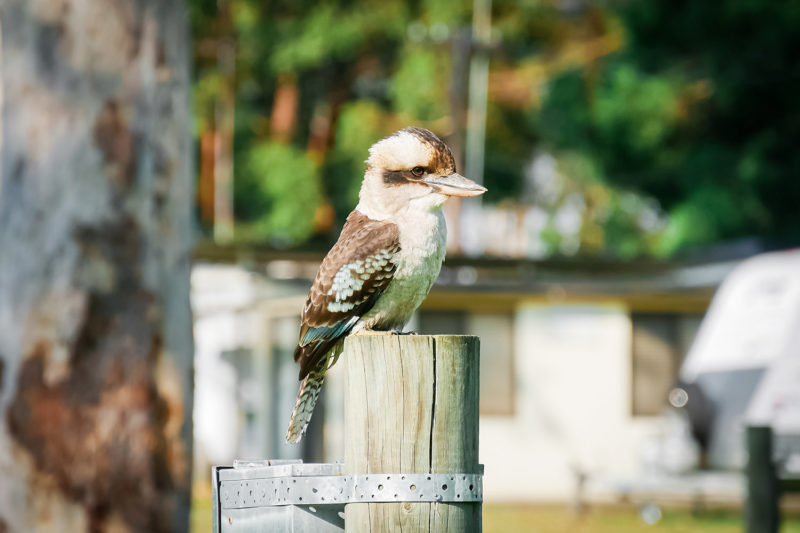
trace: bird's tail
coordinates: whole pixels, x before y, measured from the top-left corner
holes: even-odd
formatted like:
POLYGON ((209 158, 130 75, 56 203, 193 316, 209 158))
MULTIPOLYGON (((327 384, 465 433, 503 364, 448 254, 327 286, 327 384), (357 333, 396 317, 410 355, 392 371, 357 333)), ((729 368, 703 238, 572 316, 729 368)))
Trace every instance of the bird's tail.
POLYGON ((299 442, 305 432, 312 415, 313 411, 323 384, 326 367, 324 365, 321 369, 317 369, 308 374, 301 383, 299 392, 290 420, 286 436, 287 443, 295 444, 299 442))

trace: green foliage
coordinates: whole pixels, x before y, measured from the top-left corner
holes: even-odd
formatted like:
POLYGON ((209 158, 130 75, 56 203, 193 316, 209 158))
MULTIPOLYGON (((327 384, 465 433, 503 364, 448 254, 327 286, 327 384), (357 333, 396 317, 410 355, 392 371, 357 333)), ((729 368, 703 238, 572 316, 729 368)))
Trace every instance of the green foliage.
POLYGON ((490 102, 487 111, 487 128, 484 178, 488 191, 483 197, 486 202, 499 203, 505 200, 520 198, 525 180, 525 170, 532 156, 532 147, 536 147, 536 134, 532 124, 533 113, 522 113, 518 110, 509 110, 490 102))
POLYGON ((304 152, 279 143, 265 142, 251 149, 243 169, 237 177, 235 192, 237 205, 254 202, 265 207, 241 228, 247 238, 266 239, 277 245, 293 245, 304 241, 312 235, 315 212, 322 199, 318 174, 313 162, 304 152))
POLYGON ((305 12, 305 16, 295 17, 280 17, 276 22, 276 29, 280 38, 276 40, 274 50, 270 58, 270 64, 275 72, 299 71, 318 66, 328 60, 346 60, 352 57, 358 49, 377 37, 384 38, 401 36, 404 30, 405 11, 403 2, 389 1, 375 1, 357 5, 351 4, 344 9, 333 2, 319 2, 305 12))
POLYGON ((450 69, 445 57, 428 47, 420 46, 408 46, 400 56, 396 70, 391 80, 390 93, 394 109, 418 120, 429 121, 437 119, 447 115, 448 111, 447 103, 448 73, 450 69))
MULTIPOLYGON (((690 0, 613 1, 602 3, 494 0, 492 11, 493 36, 499 44, 492 52, 485 161, 485 203, 546 214, 537 236, 546 254, 671 255, 687 247, 752 236, 800 244, 800 154, 794 145, 800 136, 800 104, 795 93, 800 74, 800 4, 792 0, 695 2, 690 0), (553 155, 558 194, 542 197, 529 169, 536 154, 553 155)), ((472 0, 368 0, 305 0, 264 2, 260 0, 190 0, 189 15, 196 45, 194 110, 198 134, 218 127, 216 105, 224 95, 235 94, 235 207, 239 236, 291 245, 334 238, 337 227, 355 204, 369 145, 392 131, 411 124, 429 127, 457 142, 461 133, 452 115, 453 96, 467 85, 455 75, 454 37, 472 24, 472 0), (275 135, 271 128, 277 87, 293 82, 299 98, 290 133, 275 135), (219 43, 234 42, 236 55, 234 79, 220 70, 219 43), (336 221, 313 225, 315 209, 332 205, 336 221), (327 130, 320 147, 318 129, 327 130)))
POLYGON ((363 176, 369 147, 378 139, 390 133, 383 124, 383 115, 379 106, 369 101, 356 101, 343 106, 337 126, 335 148, 327 161, 325 171, 327 191, 339 221, 343 221, 347 215, 358 202, 358 194, 363 176))
POLYGON ((591 75, 584 69, 564 73, 553 81, 542 111, 542 133, 554 148, 580 151, 596 161, 605 183, 655 197, 669 215, 669 223, 653 251, 665 256, 686 247, 749 236, 777 238, 796 243, 800 235, 800 183, 800 158, 794 147, 800 131, 800 108, 794 88, 800 71, 797 56, 788 52, 800 46, 800 6, 791 2, 752 2, 735 0, 713 3, 661 0, 618 4, 618 12, 630 42, 625 49, 592 67, 591 75))
POLYGON ((633 157, 649 156, 666 142, 676 126, 678 119, 678 101, 676 88, 669 80, 662 77, 644 75, 628 65, 621 65, 610 70, 607 77, 597 90, 593 108, 593 118, 598 136, 606 143, 612 144, 618 140, 625 142, 624 149, 630 150, 633 157))
POLYGON ((540 255, 573 255, 579 252, 586 255, 610 254, 622 258, 631 258, 656 252, 657 240, 665 224, 663 215, 654 200, 604 185, 602 173, 596 161, 579 151, 561 152, 557 160, 546 154, 537 157, 531 170, 532 189, 526 193, 533 205, 548 216, 539 236, 543 248, 540 255))
POLYGON ((211 117, 213 117, 214 111, 214 102, 220 95, 224 87, 224 81, 218 73, 212 72, 197 80, 194 85, 192 97, 193 113, 195 118, 194 125, 195 134, 212 129, 211 117))
POLYGON ((420 18, 429 24, 433 24, 460 25, 469 24, 472 14, 472 2, 447 0, 424 0, 422 3, 421 16, 420 18))

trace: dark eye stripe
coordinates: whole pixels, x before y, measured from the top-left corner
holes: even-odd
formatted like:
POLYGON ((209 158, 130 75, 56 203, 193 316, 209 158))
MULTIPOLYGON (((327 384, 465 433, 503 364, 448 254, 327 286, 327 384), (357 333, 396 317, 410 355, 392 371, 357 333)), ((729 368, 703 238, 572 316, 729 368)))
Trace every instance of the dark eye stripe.
POLYGON ((388 185, 397 185, 410 182, 418 182, 421 180, 421 176, 417 176, 410 170, 385 170, 383 174, 383 182, 388 185))

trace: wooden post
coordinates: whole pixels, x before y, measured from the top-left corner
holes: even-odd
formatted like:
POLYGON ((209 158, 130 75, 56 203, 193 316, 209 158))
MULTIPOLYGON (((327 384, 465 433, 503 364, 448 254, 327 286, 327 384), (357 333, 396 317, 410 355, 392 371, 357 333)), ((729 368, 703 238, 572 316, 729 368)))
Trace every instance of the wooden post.
MULTIPOLYGON (((348 337, 345 343, 345 470, 349 474, 396 473, 478 473, 479 359, 479 338, 472 336, 411 336, 384 335, 348 337)), ((345 532, 481 532, 481 503, 402 502, 398 503, 349 503, 345 511, 345 532)))
POLYGON ((777 533, 780 525, 779 504, 779 490, 776 471, 772 453, 772 429, 768 426, 748 426, 746 432, 746 442, 748 454, 748 462, 746 467, 747 483, 747 496, 745 513, 746 533, 777 533))

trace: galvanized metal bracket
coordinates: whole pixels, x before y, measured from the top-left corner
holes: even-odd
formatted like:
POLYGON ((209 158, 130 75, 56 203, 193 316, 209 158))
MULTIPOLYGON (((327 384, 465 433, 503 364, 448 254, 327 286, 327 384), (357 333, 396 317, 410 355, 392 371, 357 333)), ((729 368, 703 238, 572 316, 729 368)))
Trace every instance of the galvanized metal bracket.
POLYGON ((219 482, 219 502, 222 509, 237 509, 268 506, 341 504, 348 503, 398 502, 483 502, 482 473, 433 473, 423 474, 395 473, 351 475, 341 474, 341 464, 303 465, 303 472, 293 472, 298 465, 288 464, 259 468, 258 464, 251 463, 244 468, 254 469, 242 477, 243 472, 239 471, 238 479, 225 480, 221 474, 219 482), (284 466, 278 470, 274 466, 284 466))

